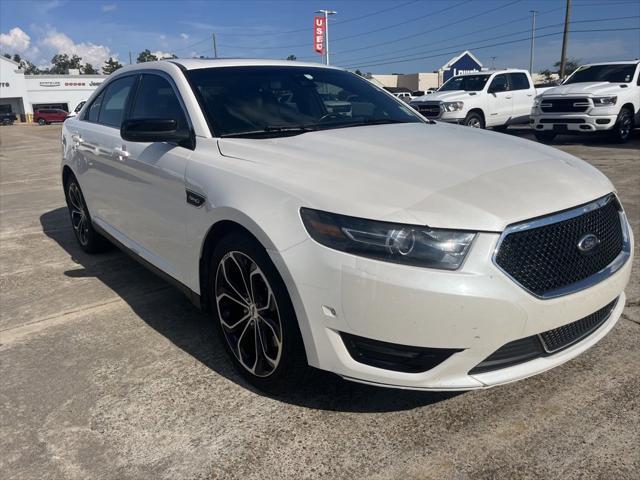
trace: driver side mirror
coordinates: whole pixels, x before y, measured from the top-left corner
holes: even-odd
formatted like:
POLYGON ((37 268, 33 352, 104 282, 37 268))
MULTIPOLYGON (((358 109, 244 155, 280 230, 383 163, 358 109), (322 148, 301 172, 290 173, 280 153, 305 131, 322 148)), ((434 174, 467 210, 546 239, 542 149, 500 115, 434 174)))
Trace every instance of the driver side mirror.
POLYGON ((125 120, 122 124, 120 129, 121 137, 125 140, 135 142, 168 142, 181 144, 187 141, 192 142, 192 135, 190 131, 185 129, 178 130, 178 122, 174 119, 139 118, 125 120))

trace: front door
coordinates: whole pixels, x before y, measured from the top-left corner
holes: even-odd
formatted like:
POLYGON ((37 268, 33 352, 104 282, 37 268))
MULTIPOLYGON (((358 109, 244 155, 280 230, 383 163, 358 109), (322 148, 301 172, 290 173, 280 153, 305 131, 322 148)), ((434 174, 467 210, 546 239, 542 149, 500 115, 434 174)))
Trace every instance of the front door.
MULTIPOLYGON (((137 244, 138 254, 178 280, 184 281, 184 272, 179 271, 180 260, 183 256, 186 243, 186 209, 190 208, 186 202, 185 177, 186 167, 193 151, 187 147, 165 142, 144 143, 125 141, 119 135, 114 144, 114 155, 120 165, 126 185, 125 201, 127 205, 122 212, 120 229, 137 244)), ((170 78, 160 73, 142 74, 130 111, 130 118, 176 119, 179 128, 189 128, 188 118, 175 86, 170 78)))

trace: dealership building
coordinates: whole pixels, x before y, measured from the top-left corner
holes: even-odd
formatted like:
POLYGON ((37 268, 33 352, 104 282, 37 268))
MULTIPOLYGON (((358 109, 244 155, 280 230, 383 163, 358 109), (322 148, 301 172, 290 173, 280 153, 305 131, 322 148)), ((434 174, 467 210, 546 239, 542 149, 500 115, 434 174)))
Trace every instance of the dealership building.
POLYGON ((69 112, 74 110, 79 103, 87 100, 93 92, 107 77, 106 75, 81 75, 77 74, 59 75, 25 75, 23 70, 19 69, 19 64, 0 55, 0 113, 13 112, 18 117, 19 121, 31 121, 34 110, 45 108, 58 108, 69 112))
POLYGON ((452 77, 460 74, 481 71, 485 68, 475 55, 467 50, 453 58, 436 71, 424 73, 398 74, 375 74, 371 75, 372 79, 378 84, 387 88, 402 89, 409 91, 425 91, 432 88, 439 88, 441 85, 452 77))

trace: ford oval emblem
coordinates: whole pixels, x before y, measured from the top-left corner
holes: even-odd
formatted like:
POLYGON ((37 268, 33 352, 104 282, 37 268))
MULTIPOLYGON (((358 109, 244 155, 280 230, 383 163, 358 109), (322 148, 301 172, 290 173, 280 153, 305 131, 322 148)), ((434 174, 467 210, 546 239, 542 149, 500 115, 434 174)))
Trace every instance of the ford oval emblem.
POLYGON ((578 250, 582 253, 586 254, 592 250, 600 243, 600 239, 595 235, 590 233, 583 236, 579 241, 577 245, 578 250))

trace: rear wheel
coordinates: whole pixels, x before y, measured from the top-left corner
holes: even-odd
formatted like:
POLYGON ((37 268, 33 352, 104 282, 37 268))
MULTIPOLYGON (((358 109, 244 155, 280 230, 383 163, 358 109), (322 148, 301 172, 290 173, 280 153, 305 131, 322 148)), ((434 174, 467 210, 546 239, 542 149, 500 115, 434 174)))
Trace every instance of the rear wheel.
POLYGON ((285 391, 297 385, 309 369, 294 309, 283 281, 263 247, 247 234, 233 233, 223 238, 215 248, 210 261, 209 289, 211 300, 211 310, 223 342, 235 367, 244 378, 258 388, 273 392, 285 391))
POLYGON ((614 141, 621 143, 625 143, 630 139, 633 128, 633 114, 629 109, 625 108, 620 111, 616 123, 613 129, 612 134, 614 141))
POLYGON ((552 132, 535 132, 535 137, 539 142, 547 144, 552 143, 555 138, 556 134, 552 132))
POLYGON ((469 112, 463 121, 463 125, 468 126, 474 128, 478 128, 485 129, 485 123, 483 117, 479 113, 475 112, 469 112))
POLYGON ((65 194, 71 222, 75 236, 81 248, 88 253, 98 253, 107 249, 110 245, 108 241, 98 233, 94 229, 82 192, 76 178, 72 177, 67 180, 65 187, 65 194))
POLYGON ((46 122, 43 118, 39 118, 41 119, 38 119, 38 123, 39 125, 43 126, 47 123, 46 122))

